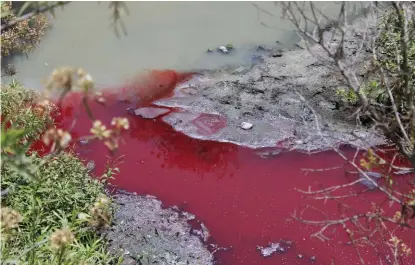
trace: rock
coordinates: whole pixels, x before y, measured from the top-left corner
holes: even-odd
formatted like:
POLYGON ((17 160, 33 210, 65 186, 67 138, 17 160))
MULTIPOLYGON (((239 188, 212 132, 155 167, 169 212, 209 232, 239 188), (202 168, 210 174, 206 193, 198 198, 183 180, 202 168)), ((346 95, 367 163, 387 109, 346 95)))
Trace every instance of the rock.
POLYGON ((225 54, 229 53, 229 50, 224 46, 219 46, 217 49, 225 54))
POLYGON ((141 116, 141 117, 149 119, 153 119, 158 117, 171 111, 169 109, 161 108, 148 107, 145 107, 137 109, 134 111, 135 115, 141 116))
POLYGON ((207 48, 207 52, 210 52, 208 53, 213 52, 213 50, 209 48, 208 50, 207 48))
POLYGON ((253 124, 246 122, 242 122, 241 124, 241 128, 245 130, 248 130, 252 128, 253 126, 253 124))

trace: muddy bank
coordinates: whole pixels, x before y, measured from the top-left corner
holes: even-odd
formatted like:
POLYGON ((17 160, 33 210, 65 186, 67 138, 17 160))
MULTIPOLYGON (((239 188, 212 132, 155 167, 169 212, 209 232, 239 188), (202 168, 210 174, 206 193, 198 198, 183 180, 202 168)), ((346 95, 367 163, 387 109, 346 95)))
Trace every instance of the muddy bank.
MULTIPOLYGON (((335 71, 335 67, 331 61, 327 60, 325 52, 319 47, 313 46, 310 54, 308 50, 299 48, 285 51, 273 49, 266 55, 262 55, 253 66, 243 66, 202 72, 189 81, 178 86, 173 97, 157 101, 156 105, 164 107, 173 107, 178 110, 163 117, 164 121, 171 125, 177 130, 195 138, 235 143, 253 148, 274 147, 311 152, 328 149, 339 144, 348 144, 363 148, 384 143, 384 139, 369 129, 355 126, 356 121, 352 116, 353 108, 342 102, 336 91, 345 88, 346 84, 341 75, 335 71)), ((353 68, 360 69, 369 56, 364 47, 360 48, 363 32, 366 28, 366 20, 356 19, 353 28, 349 28, 346 38, 345 54, 353 68)), ((376 20, 372 17, 369 21, 369 30, 375 26, 376 20)), ((333 33, 329 30, 325 35, 329 40, 333 33)), ((339 39, 334 37, 333 47, 339 39)), ((357 74, 364 75, 358 69, 357 74)))
POLYGON ((191 213, 182 212, 177 208, 162 208, 162 202, 151 196, 140 196, 123 192, 113 196, 116 208, 113 225, 106 235, 109 245, 110 253, 123 255, 124 259, 123 264, 127 265, 138 264, 192 264, 196 265, 203 264, 213 264, 213 255, 204 243, 209 238, 209 233, 206 227, 201 223, 198 228, 193 229, 188 221, 196 219, 191 213))

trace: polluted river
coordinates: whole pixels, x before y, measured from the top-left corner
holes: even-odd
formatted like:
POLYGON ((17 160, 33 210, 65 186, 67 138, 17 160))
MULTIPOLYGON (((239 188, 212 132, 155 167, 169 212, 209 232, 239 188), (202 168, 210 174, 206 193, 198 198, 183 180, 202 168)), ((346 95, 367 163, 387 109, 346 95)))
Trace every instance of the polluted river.
MULTIPOLYGON (((346 199, 353 209, 343 209, 333 200, 311 200, 304 192, 348 183, 357 179, 351 166, 331 148, 347 141, 348 145, 340 149, 347 158, 361 157, 365 152, 356 152, 355 147, 364 144, 349 137, 344 131, 351 126, 346 119, 347 111, 334 108, 334 94, 319 90, 323 83, 327 91, 339 85, 338 78, 329 76, 326 68, 316 63, 316 59, 295 45, 300 40, 289 21, 281 19, 280 7, 269 2, 256 4, 276 16, 264 15, 250 2, 135 2, 128 5, 130 15, 124 19, 128 34, 118 39, 108 27, 107 6, 102 3, 74 3, 57 12, 50 31, 36 50, 28 58, 16 59, 17 77, 26 86, 41 89, 41 78, 48 76, 52 69, 66 65, 82 67, 90 72, 97 84, 100 100, 93 96, 88 99, 93 115, 92 121, 82 106, 82 94, 72 93, 61 103, 55 117, 58 128, 70 129, 74 140, 88 134, 95 119, 109 126, 113 117, 128 117, 130 127, 123 135, 113 160, 121 171, 111 182, 112 192, 123 190, 118 203, 129 210, 117 216, 124 223, 140 215, 134 208, 155 213, 158 207, 169 209, 174 223, 184 222, 190 237, 166 247, 172 256, 189 255, 190 264, 252 265, 283 264, 291 265, 320 264, 359 264, 359 258, 343 224, 329 227, 325 232, 326 241, 312 236, 323 227, 304 224, 304 220, 338 219, 346 213, 367 212, 372 203, 384 200, 384 194, 374 191, 346 199), (310 107, 322 112, 326 126, 317 129, 310 107), (305 104, 294 92, 299 87, 309 102, 305 104), (128 198, 132 194, 153 196, 136 201, 128 198), (228 55, 216 48, 232 44, 228 55), (146 200, 158 201, 150 208, 146 208, 146 200), (318 137, 319 133, 326 135, 323 140, 318 137), (186 250, 186 245, 195 247, 186 250)), ((112 247, 121 249, 133 264, 147 264, 142 260, 138 262, 134 255, 144 255, 138 246, 145 241, 160 247, 152 238, 161 236, 169 225, 161 225, 147 234, 129 227, 129 233, 123 234, 121 227, 115 227, 109 235, 112 247)), ((93 176, 103 175, 110 153, 101 141, 73 141, 72 149, 89 167, 93 176)), ((360 254, 370 264, 392 264, 386 255, 367 247, 360 254)), ((357 132, 368 146, 385 144, 382 137, 363 129, 357 132)), ((359 192, 371 187, 360 184, 348 187, 347 192, 359 192)), ((403 231, 401 236, 414 247, 414 237, 403 231)), ((163 223, 161 214, 145 223, 163 223)), ((330 4, 326 11, 335 13, 336 4, 330 4)), ((403 190, 408 188, 403 177, 399 184, 403 190)), ((379 235, 373 242, 380 242, 385 239, 379 235)), ((415 257, 409 256, 408 265, 415 257)), ((45 147, 38 145, 40 153, 45 147)), ((396 206, 386 211, 396 211, 396 206)))

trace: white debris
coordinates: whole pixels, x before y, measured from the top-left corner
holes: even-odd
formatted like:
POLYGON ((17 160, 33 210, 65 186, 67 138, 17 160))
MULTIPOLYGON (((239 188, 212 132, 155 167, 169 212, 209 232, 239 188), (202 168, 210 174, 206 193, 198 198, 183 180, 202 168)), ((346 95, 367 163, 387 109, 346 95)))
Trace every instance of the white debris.
POLYGON ((139 108, 134 111, 135 115, 141 116, 141 117, 149 119, 154 119, 171 111, 168 109, 163 108, 147 107, 141 107, 143 108, 139 108))
POLYGON ((272 255, 273 253, 277 252, 282 253, 286 252, 286 249, 283 247, 282 247, 280 243, 269 243, 271 244, 267 247, 265 247, 257 246, 257 249, 260 250, 262 256, 264 257, 268 257, 272 255))
POLYGON ((219 50, 226 54, 229 52, 227 48, 224 46, 219 46, 218 49, 219 50))
POLYGON ((196 218, 195 215, 187 212, 183 212, 184 217, 188 220, 194 220, 196 218))
POLYGON ((253 124, 246 122, 242 122, 241 124, 241 128, 245 130, 248 130, 252 128, 253 126, 253 124))

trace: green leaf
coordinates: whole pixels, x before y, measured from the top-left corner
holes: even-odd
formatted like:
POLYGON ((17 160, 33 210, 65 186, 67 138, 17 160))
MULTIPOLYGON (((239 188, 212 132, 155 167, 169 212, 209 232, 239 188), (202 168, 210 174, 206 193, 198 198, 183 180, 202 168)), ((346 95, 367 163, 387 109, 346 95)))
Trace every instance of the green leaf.
POLYGON ((22 6, 17 14, 17 18, 18 17, 22 16, 27 9, 34 5, 35 2, 32 2, 28 1, 24 3, 23 6, 22 6))

